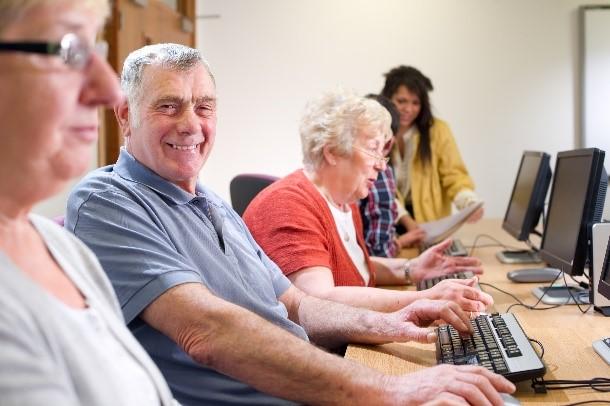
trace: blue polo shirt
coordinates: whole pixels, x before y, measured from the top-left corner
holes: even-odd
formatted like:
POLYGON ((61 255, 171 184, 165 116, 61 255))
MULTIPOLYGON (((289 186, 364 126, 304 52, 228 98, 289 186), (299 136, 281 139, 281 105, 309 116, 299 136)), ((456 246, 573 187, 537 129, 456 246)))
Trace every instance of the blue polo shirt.
POLYGON ((176 399, 186 405, 256 404, 261 405, 291 404, 286 401, 262 393, 244 383, 195 362, 170 339, 145 323, 138 316, 141 311, 168 289, 183 283, 201 283, 217 296, 243 307, 305 340, 307 336, 302 328, 288 319, 287 308, 277 299, 290 287, 290 282, 255 242, 242 220, 221 198, 198 183, 196 197, 159 176, 138 162, 122 148, 117 164, 94 170, 78 184, 69 197, 66 221, 66 227, 84 241, 96 254, 114 286, 128 326, 162 371, 176 399))

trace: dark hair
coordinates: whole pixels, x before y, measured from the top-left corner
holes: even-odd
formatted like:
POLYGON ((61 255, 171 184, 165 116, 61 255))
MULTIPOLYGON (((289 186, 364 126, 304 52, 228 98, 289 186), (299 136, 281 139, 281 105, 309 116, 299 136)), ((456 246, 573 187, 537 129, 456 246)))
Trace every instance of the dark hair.
POLYGON ((386 79, 381 94, 386 97, 391 99, 400 86, 404 86, 411 92, 416 94, 420 101, 421 109, 415 120, 415 124, 420 134, 420 140, 417 153, 417 157, 424 163, 429 163, 431 158, 430 135, 430 129, 433 123, 433 115, 432 115, 428 92, 433 90, 433 86, 431 80, 414 67, 401 65, 392 69, 384 75, 386 79))
POLYGON ((392 101, 385 96, 371 93, 364 97, 375 100, 381 104, 390 113, 391 119, 391 129, 393 136, 396 136, 399 128, 399 122, 400 118, 399 113, 396 107, 392 101))

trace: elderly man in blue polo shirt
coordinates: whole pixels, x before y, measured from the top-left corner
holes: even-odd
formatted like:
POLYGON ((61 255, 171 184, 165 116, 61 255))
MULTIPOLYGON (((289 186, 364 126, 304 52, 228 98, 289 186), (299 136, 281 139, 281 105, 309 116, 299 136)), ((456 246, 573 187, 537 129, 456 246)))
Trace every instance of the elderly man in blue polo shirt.
POLYGON ((114 109, 126 142, 116 164, 93 171, 78 185, 69 198, 66 226, 96 252, 116 291, 129 327, 163 372, 176 398, 185 405, 252 404, 267 405, 299 403, 366 404, 422 403, 440 397, 501 404, 498 391, 512 391, 515 387, 503 378, 476 366, 438 366, 405 376, 388 376, 328 353, 309 343, 330 349, 348 342, 377 343, 414 340, 431 343, 436 336, 424 327, 434 320, 443 319, 465 333, 469 328, 468 317, 455 303, 419 300, 395 313, 378 313, 317 299, 295 289, 255 242, 238 215, 213 192, 198 182, 198 175, 213 147, 216 122, 216 98, 214 78, 198 50, 172 44, 149 45, 132 53, 125 61, 121 81, 127 99, 114 109))

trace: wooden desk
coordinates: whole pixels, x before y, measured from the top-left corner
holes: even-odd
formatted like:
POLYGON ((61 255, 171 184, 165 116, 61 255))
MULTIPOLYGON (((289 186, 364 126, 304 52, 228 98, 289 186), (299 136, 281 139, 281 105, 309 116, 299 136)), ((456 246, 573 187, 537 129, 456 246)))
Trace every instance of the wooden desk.
MULTIPOLYGON (((521 306, 516 306, 511 309, 530 338, 536 339, 542 343, 545 351, 543 360, 547 368, 545 379, 589 379, 595 377, 610 377, 610 367, 595 352, 592 347, 592 341, 610 335, 610 318, 605 318, 591 308, 583 315, 574 304, 553 309, 541 311, 528 310, 521 306)), ((346 357, 390 374, 403 374, 436 364, 435 344, 403 343, 392 343, 379 346, 350 345, 347 350, 346 357)), ((495 257, 495 253, 502 248, 496 247, 476 248, 473 255, 479 257, 484 265, 485 273, 480 280, 512 293, 527 304, 533 305, 536 301, 530 290, 542 284, 515 284, 506 279, 506 272, 525 267, 501 264, 495 257)), ((515 396, 524 404, 556 405, 596 399, 610 401, 610 393, 600 393, 587 388, 562 391, 553 390, 545 394, 535 394, 527 381, 519 384, 515 396)), ((491 235, 509 246, 525 247, 501 229, 501 220, 483 220, 475 225, 466 225, 456 235, 467 246, 471 246, 478 234, 491 235)), ((509 296, 488 287, 481 288, 494 297, 494 311, 503 312, 516 301, 509 296)), ((492 240, 480 238, 476 246, 493 244, 492 240)))

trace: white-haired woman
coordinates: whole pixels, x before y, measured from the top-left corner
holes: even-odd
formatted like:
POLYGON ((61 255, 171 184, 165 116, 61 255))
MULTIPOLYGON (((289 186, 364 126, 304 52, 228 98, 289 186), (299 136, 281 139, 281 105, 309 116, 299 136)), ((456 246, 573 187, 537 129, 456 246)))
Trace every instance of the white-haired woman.
POLYGON ((109 9, 108 0, 2 0, 0 4, 0 129, 3 138, 0 153, 0 328, 0 405, 166 405, 174 403, 169 390, 157 368, 125 327, 113 290, 93 254, 73 236, 53 222, 29 213, 35 204, 61 190, 69 180, 82 174, 88 167, 91 147, 98 136, 98 106, 109 106, 118 101, 120 93, 116 76, 103 58, 95 53, 95 40, 109 9))
POLYGON ((389 112, 377 102, 340 89, 326 94, 308 104, 300 125, 304 167, 271 185, 260 193, 251 203, 244 214, 244 219, 256 240, 271 259, 275 261, 296 286, 312 295, 352 305, 383 311, 391 311, 401 308, 419 298, 454 300, 466 311, 481 311, 492 302, 492 297, 473 288, 474 281, 444 281, 428 291, 412 292, 375 289, 376 285, 398 285, 441 274, 470 270, 481 274, 480 262, 474 258, 452 258, 442 255, 450 240, 440 244, 412 260, 369 257, 363 240, 361 219, 355 203, 368 194, 369 188, 387 163, 382 154, 383 147, 391 136, 389 112))

